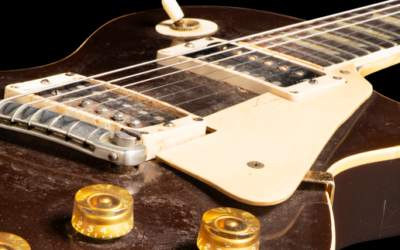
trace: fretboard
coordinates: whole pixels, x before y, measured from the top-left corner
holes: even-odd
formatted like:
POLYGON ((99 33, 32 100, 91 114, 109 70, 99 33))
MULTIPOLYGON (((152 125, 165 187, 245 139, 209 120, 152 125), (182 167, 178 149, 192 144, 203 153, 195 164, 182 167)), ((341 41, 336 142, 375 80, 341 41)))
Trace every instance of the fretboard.
POLYGON ((327 67, 374 53, 382 50, 391 48, 400 44, 400 0, 373 6, 325 18, 319 19, 313 22, 303 23, 284 29, 277 31, 273 31, 244 41, 291 57, 312 63, 323 67, 327 67))

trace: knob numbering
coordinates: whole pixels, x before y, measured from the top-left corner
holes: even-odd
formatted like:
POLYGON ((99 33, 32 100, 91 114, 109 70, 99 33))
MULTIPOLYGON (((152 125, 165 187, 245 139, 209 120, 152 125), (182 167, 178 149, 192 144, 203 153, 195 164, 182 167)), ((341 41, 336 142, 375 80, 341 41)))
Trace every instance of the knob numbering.
POLYGON ((111 185, 98 184, 82 188, 76 193, 75 198, 72 219, 72 226, 80 233, 89 237, 106 240, 121 237, 129 233, 133 227, 133 197, 124 189, 111 185))

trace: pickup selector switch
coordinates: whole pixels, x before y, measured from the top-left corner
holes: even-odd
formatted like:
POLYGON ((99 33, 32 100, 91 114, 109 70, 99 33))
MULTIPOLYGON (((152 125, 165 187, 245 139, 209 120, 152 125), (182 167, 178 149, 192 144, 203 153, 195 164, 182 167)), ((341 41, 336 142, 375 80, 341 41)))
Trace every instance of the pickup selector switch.
POLYGON ((233 208, 225 207, 208 210, 203 216, 197 241, 197 245, 199 249, 209 249, 232 250, 236 249, 245 250, 258 250, 259 246, 260 224, 258 219, 253 215, 245 211, 233 208))
POLYGON ((88 186, 81 189, 76 193, 75 198, 72 219, 72 226, 80 233, 89 237, 93 238, 106 240, 121 237, 129 233, 133 227, 133 197, 124 189, 112 185, 100 184, 88 186))

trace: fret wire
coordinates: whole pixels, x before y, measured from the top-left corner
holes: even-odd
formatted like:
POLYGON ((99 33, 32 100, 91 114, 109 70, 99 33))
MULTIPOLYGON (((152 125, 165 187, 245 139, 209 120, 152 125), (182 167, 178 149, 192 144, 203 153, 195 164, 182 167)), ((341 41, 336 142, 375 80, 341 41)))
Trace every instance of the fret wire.
MULTIPOLYGON (((348 29, 356 30, 358 34, 359 33, 362 34, 366 36, 374 37, 376 39, 381 40, 387 43, 391 43, 393 48, 394 45, 395 46, 399 45, 398 44, 394 42, 384 38, 382 38, 374 34, 367 32, 369 33, 360 32, 356 27, 352 27, 355 26, 360 26, 358 25, 354 25, 350 26, 349 25, 348 29)), ((374 42, 373 44, 375 44, 374 42)))
MULTIPOLYGON (((317 53, 323 54, 327 56, 329 56, 329 58, 335 58, 340 61, 339 63, 343 62, 345 61, 341 58, 337 56, 333 55, 330 53, 324 53, 324 50, 321 50, 313 49, 311 46, 318 43, 312 43, 308 46, 303 46, 299 44, 295 41, 292 43, 302 48, 302 47, 305 48, 318 52, 317 53)), ((326 58, 323 58, 319 56, 318 55, 319 59, 323 59, 324 62, 328 62, 330 63, 328 64, 332 65, 332 61, 329 62, 326 58)), ((303 41, 306 39, 302 39, 300 40, 296 40, 299 41, 303 41)), ((334 64, 338 64, 338 62, 333 62, 334 64)), ((305 52, 301 54, 303 54, 306 53, 306 55, 309 55, 305 52)), ((318 59, 317 56, 315 56, 313 57, 318 59)), ((326 46, 324 46, 325 48, 326 51, 326 46)), ((297 49, 296 52, 298 51, 297 49)), ((279 44, 278 45, 279 47, 279 44)))
MULTIPOLYGON (((390 5, 390 3, 399 2, 396 0, 391 0, 384 2, 375 4, 351 10, 336 14, 331 15, 326 17, 319 18, 312 20, 303 22, 299 24, 295 24, 284 27, 279 28, 272 31, 267 31, 236 39, 224 42, 220 44, 216 45, 209 46, 209 48, 213 48, 225 44, 227 44, 258 36, 272 32, 282 30, 293 27, 316 22, 320 20, 328 19, 333 17, 346 15, 345 14, 357 11, 374 8, 374 7, 381 6, 390 5)), ((60 84, 55 87, 60 87, 79 82, 119 72, 158 62, 164 60, 173 58, 181 55, 185 55, 187 53, 181 53, 176 55, 141 63, 110 71, 87 77, 81 79, 60 84)), ((2 100, 0 103, 2 103, 16 98, 35 93, 35 91, 30 91, 30 92, 8 98, 2 100)), ((387 10, 399 6, 397 5, 393 6, 385 7, 381 9, 361 14, 360 16, 373 13, 384 10, 387 10)), ((127 78, 136 76, 152 72, 154 72, 150 70, 129 76, 127 78)), ((52 86, 41 89, 44 91, 55 88, 52 86)), ((191 53, 203 50, 201 49, 196 49, 189 52, 191 53)), ((177 63, 175 64, 170 66, 170 67, 178 65, 183 63, 177 63)), ((37 102, 32 102, 29 104, 36 103, 37 102)), ((241 46, 246 47, 251 45, 241 46)), ((101 85, 107 84, 106 82, 101 85)), ((159 71, 162 68, 158 68, 159 71)), ((213 54, 218 54, 217 52, 213 54)), ((120 78, 119 80, 124 80, 120 78)))
POLYGON ((358 43, 362 43, 370 46, 367 47, 378 47, 378 50, 376 51, 379 51, 386 48, 376 45, 376 44, 366 41, 359 39, 359 38, 347 35, 347 34, 336 31, 329 31, 324 28, 321 29, 321 30, 334 34, 338 36, 340 36, 348 38, 348 39, 357 41, 358 43))
MULTIPOLYGON (((372 22, 367 20, 365 21, 367 22, 359 24, 360 28, 361 27, 367 26, 369 30, 370 29, 373 30, 377 30, 381 33, 391 34, 390 35, 390 36, 394 36, 395 38, 398 37, 400 38, 400 34, 397 34, 392 32, 388 30, 386 30, 376 26, 376 25, 369 24, 368 22, 372 22)), ((351 20, 348 20, 349 23, 353 23, 355 21, 351 20)), ((394 44, 397 45, 398 45, 398 43, 394 44)))
MULTIPOLYGON (((119 98, 119 99, 129 97, 127 96, 123 97, 119 98)), ((151 89, 149 90, 145 90, 148 91, 153 90, 155 89, 151 89)), ((98 105, 102 104, 102 103, 98 103, 100 104, 96 104, 98 105)), ((251 53, 254 53, 252 50, 251 53)), ((159 86, 162 87, 166 87, 164 86, 159 86)), ((103 103, 107 103, 108 102, 103 102, 103 103)), ((93 106, 94 105, 88 107, 88 108, 93 106)), ((354 32, 356 32, 355 30, 354 32)), ((80 108, 79 110, 81 110, 80 108)), ((73 112, 75 112, 74 110, 73 112)), ((210 72, 209 71, 209 73, 210 73, 210 72)), ((207 74, 208 74, 208 73, 207 72, 207 74)), ((111 89, 111 91, 112 91, 112 90, 111 89)), ((104 93, 104 92, 103 91, 103 93, 104 93)), ((87 96, 86 95, 86 97, 87 97, 87 96)), ((114 101, 115 101, 115 100, 114 99, 114 101)))
MULTIPOLYGON (((320 46, 327 47, 327 48, 332 50, 336 50, 340 52, 342 53, 340 54, 347 54, 353 57, 353 58, 349 60, 360 57, 358 55, 341 49, 336 47, 336 48, 325 43, 319 41, 313 40, 310 38, 306 39, 302 39, 312 43, 319 44, 320 46)), ((345 58, 342 56, 341 56, 343 59, 348 60, 350 59, 345 58)), ((296 38, 301 38, 301 37, 297 35, 296 38)), ((333 41, 332 39, 331 41, 333 41)), ((339 54, 338 56, 340 56, 339 54)))
MULTIPOLYGON (((333 63, 316 55, 310 54, 306 54, 308 53, 300 51, 296 48, 297 49, 292 49, 286 45, 278 45, 274 47, 279 47, 286 49, 288 49, 284 52, 281 52, 273 49, 275 48, 273 47, 268 49, 275 51, 276 51, 281 54, 285 54, 295 58, 297 58, 297 57, 290 55, 286 52, 291 52, 292 51, 299 54, 313 58, 317 60, 322 61, 328 64, 327 66, 333 65, 333 63)), ((343 62, 342 60, 341 62, 343 62)))
MULTIPOLYGON (((327 38, 327 40, 330 40, 340 44, 355 48, 356 50, 360 50, 366 52, 364 53, 369 54, 373 53, 365 49, 360 47, 356 47, 356 46, 352 44, 357 43, 359 43, 351 39, 345 38, 351 42, 352 43, 348 43, 342 44, 342 41, 340 40, 333 40, 337 37, 340 38, 342 38, 336 35, 334 37, 328 38, 327 37, 327 35, 331 35, 328 33, 324 33, 319 36, 321 36, 327 38)), ((314 35, 318 36, 318 33, 314 35)), ((311 29, 310 31, 307 32, 311 32, 311 29)))

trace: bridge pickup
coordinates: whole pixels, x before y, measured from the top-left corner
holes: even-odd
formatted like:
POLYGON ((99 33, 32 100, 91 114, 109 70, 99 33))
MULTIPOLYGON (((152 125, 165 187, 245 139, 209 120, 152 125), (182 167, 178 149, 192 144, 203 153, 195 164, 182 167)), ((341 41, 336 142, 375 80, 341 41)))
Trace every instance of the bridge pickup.
POLYGON ((141 164, 146 160, 147 154, 146 146, 142 145, 141 135, 137 132, 139 139, 134 147, 128 147, 120 146, 114 143, 114 133, 108 130, 86 122, 84 122, 72 117, 65 116, 55 112, 13 102, 7 102, 0 105, 0 127, 24 133, 53 141, 72 148, 101 159, 108 160, 116 164, 126 166, 133 166, 141 164))
POLYGON ((268 92, 292 101, 300 101, 311 96, 344 83, 346 81, 342 78, 306 63, 273 51, 253 45, 233 43, 227 44, 222 44, 227 41, 216 38, 204 38, 189 42, 190 45, 182 44, 168 48, 163 49, 158 51, 158 59, 166 58, 176 55, 178 56, 159 61, 160 65, 166 66, 170 65, 177 69, 189 71, 219 81, 223 81, 227 83, 253 92, 259 94, 263 94, 268 92))

